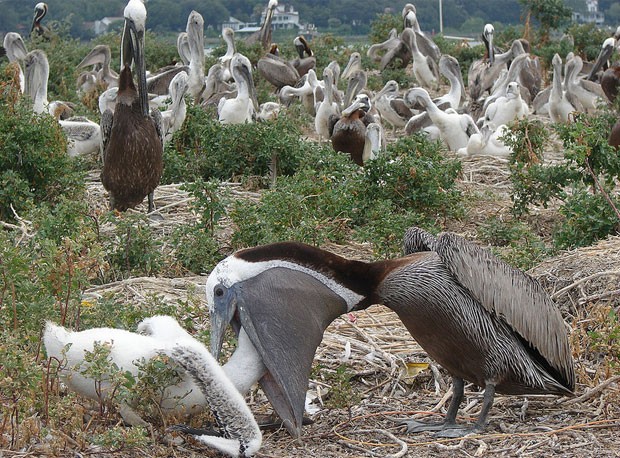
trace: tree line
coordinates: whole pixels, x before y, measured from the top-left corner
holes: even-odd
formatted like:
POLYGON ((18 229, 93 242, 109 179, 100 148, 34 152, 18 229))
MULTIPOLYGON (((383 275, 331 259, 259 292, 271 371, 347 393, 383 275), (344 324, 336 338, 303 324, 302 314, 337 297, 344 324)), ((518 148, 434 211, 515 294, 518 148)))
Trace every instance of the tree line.
MULTIPOLYGON (((157 33, 176 33, 185 29, 187 18, 191 10, 196 10, 204 16, 207 36, 219 34, 220 24, 232 16, 244 22, 259 22, 262 9, 268 4, 266 0, 146 0, 148 12, 148 28, 157 33)), ((401 3, 385 0, 377 0, 365 3, 361 8, 358 0, 279 0, 282 5, 293 6, 299 13, 301 23, 313 24, 321 31, 329 30, 345 34, 364 35, 368 34, 372 22, 382 13, 399 14, 406 1, 401 3)), ((525 8, 520 0, 441 0, 442 5, 444 30, 470 32, 481 30, 485 22, 492 22, 497 26, 523 23, 525 8)), ((47 0, 49 11, 44 23, 58 22, 64 24, 73 38, 88 39, 94 36, 92 25, 94 21, 107 17, 122 16, 127 0, 109 0, 97 2, 81 0, 47 0)), ((0 17, 0 32, 16 31, 23 34, 29 34, 35 0, 0 0, 4 4, 3 13, 0 17)), ((419 21, 423 29, 429 32, 439 32, 439 0, 415 0, 419 21)), ((599 9, 606 13, 607 22, 613 26, 620 21, 620 4, 612 0, 599 0, 599 9)), ((585 0, 557 0, 571 10, 585 11, 585 0)), ((538 0, 538 3, 545 3, 549 0, 538 0)))

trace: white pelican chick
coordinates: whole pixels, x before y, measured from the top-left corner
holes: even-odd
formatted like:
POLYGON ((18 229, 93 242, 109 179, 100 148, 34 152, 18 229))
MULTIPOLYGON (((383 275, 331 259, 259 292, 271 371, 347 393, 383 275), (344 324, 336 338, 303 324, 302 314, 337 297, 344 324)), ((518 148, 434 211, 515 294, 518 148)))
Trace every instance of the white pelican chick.
POLYGON ((237 97, 228 99, 224 98, 220 99, 218 106, 218 113, 219 121, 224 124, 240 124, 253 121, 259 107, 256 98, 254 85, 251 70, 251 64, 248 58, 238 52, 233 57, 231 61, 231 70, 237 89, 237 97))
POLYGON ((562 86, 562 58, 556 53, 552 59, 553 69, 553 77, 552 88, 549 96, 548 109, 551 121, 555 123, 562 122, 568 122, 570 113, 577 111, 575 106, 570 102, 562 86))
POLYGON ((529 109, 527 104, 521 99, 520 84, 514 81, 508 84, 506 91, 506 95, 499 97, 492 102, 486 109, 484 117, 484 124, 490 125, 493 130, 503 124, 507 124, 517 119, 523 118, 529 116, 529 109))

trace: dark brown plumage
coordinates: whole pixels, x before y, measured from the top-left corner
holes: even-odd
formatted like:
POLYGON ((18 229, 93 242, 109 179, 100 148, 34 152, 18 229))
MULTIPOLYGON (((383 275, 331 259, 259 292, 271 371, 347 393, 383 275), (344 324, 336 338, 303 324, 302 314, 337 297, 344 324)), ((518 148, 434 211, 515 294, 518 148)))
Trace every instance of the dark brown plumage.
POLYGON ((617 96, 620 85, 620 64, 617 64, 610 67, 606 70, 602 74, 600 81, 601 88, 610 102, 613 104, 617 96))
POLYGON ((340 118, 334 117, 330 120, 330 137, 334 151, 343 152, 349 154, 354 162, 362 167, 363 163, 363 158, 364 147, 366 140, 366 126, 375 120, 373 116, 367 114, 370 109, 370 104, 367 96, 362 96, 362 98, 357 100, 348 108, 344 110, 340 118))
POLYGON ((144 117, 139 95, 133 80, 130 67, 125 65, 120 75, 116 107, 114 113, 109 110, 102 115, 101 125, 103 141, 103 168, 101 174, 102 185, 109 192, 111 207, 123 212, 140 204, 149 195, 149 212, 153 210, 152 193, 159 183, 163 168, 163 144, 161 126, 161 113, 154 109, 149 116, 144 117))

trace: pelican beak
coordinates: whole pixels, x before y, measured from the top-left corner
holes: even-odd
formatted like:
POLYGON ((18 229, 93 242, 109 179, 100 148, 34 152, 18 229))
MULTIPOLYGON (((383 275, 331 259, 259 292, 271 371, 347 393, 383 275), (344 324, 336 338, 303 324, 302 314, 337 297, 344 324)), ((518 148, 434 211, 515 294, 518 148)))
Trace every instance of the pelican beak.
POLYGON ((342 116, 349 116, 357 110, 360 109, 367 107, 367 104, 362 102, 359 100, 355 100, 351 105, 344 110, 342 112, 342 116))
POLYGON ((488 51, 489 61, 490 65, 493 65, 494 61, 494 51, 493 38, 493 34, 490 34, 488 40, 488 51))
POLYGON ((249 69, 245 65, 241 65, 240 70, 242 74, 248 85, 249 91, 251 98, 255 110, 255 114, 259 112, 259 105, 256 94, 256 91, 251 73, 249 69))
POLYGON ((310 372, 315 352, 322 339, 324 331, 333 320, 347 310, 344 300, 311 275, 285 268, 273 268, 227 288, 221 285, 216 285, 213 292, 214 302, 211 306, 211 353, 218 355, 222 345, 224 331, 228 323, 243 327, 268 371, 260 380, 261 387, 292 437, 300 437, 303 417, 305 394, 307 390, 310 372))
POLYGON ((121 60, 122 66, 130 66, 134 61, 138 83, 138 91, 143 114, 145 117, 149 115, 148 94, 146 80, 146 69, 144 55, 144 30, 137 28, 134 22, 130 19, 126 18, 122 38, 121 53, 122 51, 121 60))
POLYGON ((615 47, 613 42, 613 44, 604 46, 601 50, 587 78, 588 80, 593 81, 596 79, 596 74, 601 68, 609 59, 613 53, 615 47))
POLYGON ((81 68, 92 65, 99 64, 103 64, 104 60, 103 55, 99 49, 95 47, 77 66, 77 68, 81 68))
POLYGON ((353 71, 353 67, 355 60, 354 54, 353 56, 352 54, 347 65, 341 74, 341 78, 343 79, 347 79, 353 71))
POLYGON ((235 289, 227 288, 220 284, 214 287, 214 303, 210 309, 210 315, 211 325, 210 338, 211 352, 216 359, 219 357, 221 350, 227 326, 231 323, 235 315, 237 308, 236 304, 235 289))

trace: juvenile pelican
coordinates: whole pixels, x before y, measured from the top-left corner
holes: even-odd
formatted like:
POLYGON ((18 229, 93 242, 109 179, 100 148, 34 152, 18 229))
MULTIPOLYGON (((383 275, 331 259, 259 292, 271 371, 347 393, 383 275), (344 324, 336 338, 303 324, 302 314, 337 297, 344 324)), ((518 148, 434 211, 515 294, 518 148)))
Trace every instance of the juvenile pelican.
MULTIPOLYGON (((343 104, 346 107, 350 105, 355 97, 365 88, 367 81, 367 75, 362 66, 361 56, 359 52, 353 52, 350 56, 349 61, 342 72, 341 77, 348 81, 343 104)), ((338 87, 336 79, 334 81, 334 88, 338 87)))
POLYGON ((517 119, 523 118, 529 116, 529 109, 527 104, 521 99, 520 85, 514 81, 509 83, 506 91, 506 95, 499 97, 487 106, 484 116, 484 124, 488 124, 494 130, 503 124, 507 124, 517 119))
POLYGON ((183 65, 189 65, 190 59, 191 59, 191 55, 189 43, 188 36, 187 32, 180 32, 177 37, 177 50, 180 58, 183 65))
POLYGON ((278 5, 278 0, 269 0, 264 21, 262 24, 260 29, 249 36, 245 40, 246 44, 251 45, 255 43, 260 43, 263 50, 267 50, 271 46, 272 40, 272 23, 274 11, 278 5))
POLYGON ((582 58, 576 55, 567 61, 565 68, 565 90, 570 93, 572 97, 576 98, 586 112, 596 110, 599 104, 602 102, 604 94, 600 84, 578 77, 583 67, 583 63, 582 58))
POLYGON ((385 139, 382 126, 379 123, 373 122, 367 125, 366 128, 365 142, 362 157, 362 161, 365 165, 369 160, 373 160, 380 156, 385 150, 385 139))
POLYGON ((123 211, 138 205, 148 196, 148 212, 154 211, 154 190, 158 186, 163 168, 163 133, 161 113, 157 110, 149 111, 144 55, 144 38, 146 18, 146 9, 142 0, 129 0, 124 12, 125 24, 121 44, 121 62, 123 67, 120 74, 116 105, 114 113, 109 110, 102 114, 101 125, 103 144, 103 166, 100 178, 104 187, 109 193, 111 208, 123 211), (134 84, 131 66, 134 61, 138 88, 134 84))
POLYGON ((109 45, 96 45, 91 51, 78 65, 77 68, 82 68, 93 65, 100 65, 101 69, 97 73, 97 82, 102 85, 105 90, 112 87, 118 87, 118 74, 110 68, 111 62, 111 51, 109 45))
POLYGON ((19 67, 20 89, 23 94, 25 90, 25 82, 24 73, 20 62, 25 59, 28 52, 21 35, 15 32, 9 32, 4 36, 3 45, 9 62, 13 63, 19 67))
POLYGON ((394 58, 395 49, 402 46, 405 51, 408 52, 408 58, 400 57, 405 64, 409 62, 411 58, 409 48, 403 45, 402 41, 401 41, 396 28, 392 28, 389 33, 387 39, 383 42, 374 44, 370 46, 367 52, 367 56, 374 62, 380 62, 380 70, 383 70, 394 58))
POLYGON ((459 63, 457 59, 447 54, 443 54, 439 60, 439 72, 446 77, 451 85, 448 93, 435 99, 434 101, 439 108, 444 110, 449 107, 457 110, 466 99, 466 94, 459 63))
POLYGON ((204 21, 202 15, 197 12, 192 10, 189 14, 186 29, 190 58, 188 76, 188 92, 196 104, 199 103, 205 89, 204 48, 204 21))
POLYGON ((237 89, 237 97, 228 99, 224 98, 220 99, 218 106, 218 115, 220 123, 229 124, 240 124, 253 121, 255 114, 260 109, 256 98, 254 85, 251 70, 251 64, 248 58, 237 52, 233 57, 231 63, 231 70, 237 89))
POLYGON ((411 334, 427 353, 453 376, 454 394, 444 423, 437 425, 411 425, 413 430, 426 429, 438 430, 446 436, 459 436, 484 430, 495 393, 570 395, 574 389, 575 377, 566 324, 554 303, 535 280, 504 263, 488 252, 454 234, 445 233, 435 238, 414 227, 406 234, 407 257, 370 263, 347 259, 318 248, 294 242, 271 244, 239 251, 219 263, 210 274, 206 284, 207 300, 211 321, 211 350, 214 355, 219 355, 228 323, 238 332, 245 332, 267 370, 260 380, 261 387, 293 437, 300 436, 305 394, 314 354, 326 328, 336 317, 351 311, 364 309, 373 304, 383 304, 396 312, 411 334), (462 400, 465 379, 485 389, 482 411, 473 428, 458 428, 455 415, 462 400))
POLYGON ((412 70, 414 76, 420 85, 428 89, 436 89, 438 84, 438 71, 436 62, 431 57, 422 55, 417 45, 415 32, 411 29, 405 29, 401 35, 401 39, 410 47, 412 55, 412 70))
POLYGON ((296 86, 285 86, 280 90, 279 97, 280 101, 284 104, 290 104, 293 97, 298 97, 305 108, 312 116, 316 116, 316 103, 314 95, 315 91, 320 85, 314 69, 310 69, 306 75, 302 78, 296 86))
POLYGON ((403 19, 405 29, 410 28, 415 32, 417 45, 421 53, 425 56, 429 57, 437 64, 441 56, 441 52, 437 44, 422 31, 417 18, 415 6, 409 3, 404 6, 401 14, 403 19))
POLYGON ((466 114, 460 114, 452 109, 445 111, 440 110, 431 99, 427 91, 422 88, 412 88, 405 96, 407 101, 410 106, 418 102, 424 106, 429 117, 435 127, 439 130, 440 138, 447 146, 452 151, 457 151, 461 148, 466 147, 471 135, 479 131, 472 118, 466 114))
POLYGON ((570 113, 578 110, 568 99, 565 91, 562 86, 562 58, 556 53, 552 59, 553 71, 553 77, 552 88, 549 96, 548 109, 551 121, 555 123, 564 122, 564 123, 568 122, 570 113))
POLYGON ((398 83, 394 80, 389 80, 381 90, 376 95, 373 100, 375 106, 379 112, 382 118, 392 125, 395 129, 404 127, 413 114, 410 108, 406 105, 402 96, 400 95, 398 83))
POLYGON ((163 126, 164 142, 170 141, 174 132, 180 129, 186 117, 187 108, 184 96, 188 90, 189 86, 187 73, 183 71, 174 76, 170 84, 169 91, 171 102, 170 108, 161 113, 163 126))
POLYGON ((324 92, 322 101, 317 104, 315 119, 315 129, 319 137, 319 142, 325 141, 330 138, 330 131, 329 127, 331 118, 339 116, 340 112, 338 104, 334 102, 333 95, 334 81, 333 73, 330 68, 325 68, 323 72, 324 92))
POLYGON ((222 77, 223 81, 227 81, 232 80, 233 76, 231 70, 231 61, 236 52, 236 49, 233 29, 228 27, 222 28, 222 33, 221 35, 226 45, 226 51, 224 55, 218 58, 224 69, 224 73, 222 77))
POLYGON ((481 155, 507 158, 513 153, 512 149, 505 144, 501 138, 507 133, 508 129, 506 125, 501 125, 494 129, 488 125, 483 125, 479 132, 470 136, 467 146, 458 150, 457 153, 458 156, 477 156, 481 155))
POLYGON ((296 68, 289 62, 279 56, 278 46, 274 43, 269 52, 260 58, 257 63, 257 69, 262 76, 278 90, 285 86, 294 86, 298 83, 300 76, 296 68))

